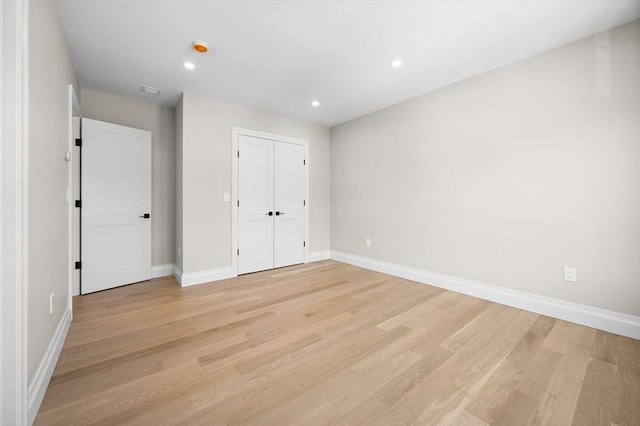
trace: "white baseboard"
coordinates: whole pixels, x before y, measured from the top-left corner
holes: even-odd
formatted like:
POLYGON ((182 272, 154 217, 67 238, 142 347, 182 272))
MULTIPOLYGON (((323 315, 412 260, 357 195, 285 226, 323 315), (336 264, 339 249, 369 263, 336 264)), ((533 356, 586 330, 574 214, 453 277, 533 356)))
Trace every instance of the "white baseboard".
POLYGON ((182 281, 182 272, 178 266, 174 264, 173 273, 174 276, 176 280, 180 285, 182 281))
POLYGON ((34 377, 28 387, 27 402, 28 400, 28 424, 32 425, 36 417, 61 352, 72 321, 72 312, 70 308, 67 308, 60 321, 53 337, 36 372, 34 377))
POLYGON ((165 264, 161 265, 155 265, 151 267, 151 270, 152 278, 156 278, 169 276, 173 275, 174 271, 174 264, 165 264))
POLYGON ((328 250, 324 250, 322 251, 318 251, 310 252, 307 261, 307 263, 315 262, 330 259, 330 251, 328 250))
POLYGON ((188 273, 184 273, 176 266, 173 271, 177 281, 183 287, 201 284, 236 277, 237 275, 233 273, 232 267, 230 266, 206 270, 188 273))
POLYGON ((606 331, 640 340, 640 317, 615 312, 594 307, 542 296, 475 281, 418 269, 341 252, 330 251, 331 259, 395 276, 461 293, 502 304, 606 331))

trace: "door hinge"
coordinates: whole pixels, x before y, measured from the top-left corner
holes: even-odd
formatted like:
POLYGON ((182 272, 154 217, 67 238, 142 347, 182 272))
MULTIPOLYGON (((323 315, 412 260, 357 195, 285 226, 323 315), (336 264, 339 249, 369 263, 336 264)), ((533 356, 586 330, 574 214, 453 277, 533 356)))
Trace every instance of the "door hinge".
POLYGON ((303 241, 303 247, 306 247, 306 241, 303 241))
POLYGON ((75 261, 75 269, 78 270, 82 269, 82 265, 81 261, 77 261, 76 263, 75 261))
POLYGON ((239 158, 240 154, 239 156, 239 151, 237 151, 237 158, 239 158))
POLYGON ((306 200, 303 200, 303 206, 306 206, 306 200))
POLYGON ((237 200, 237 205, 239 208, 239 200, 237 200))
POLYGON ((237 256, 239 256, 239 249, 237 249, 237 256))
POLYGON ((303 159, 303 165, 306 165, 306 159, 303 159))
POLYGON ((82 200, 75 200, 75 207, 78 208, 82 208, 82 200))
POLYGON ((75 141, 75 146, 82 147, 82 139, 80 138, 76 138, 75 141))

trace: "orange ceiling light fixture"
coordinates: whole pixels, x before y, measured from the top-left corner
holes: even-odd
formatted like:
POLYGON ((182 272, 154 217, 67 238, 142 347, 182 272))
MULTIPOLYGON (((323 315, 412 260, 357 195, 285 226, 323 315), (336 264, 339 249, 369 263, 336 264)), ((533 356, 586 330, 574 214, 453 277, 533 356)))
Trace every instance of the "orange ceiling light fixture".
POLYGON ((201 54, 207 53, 209 49, 207 43, 203 41, 194 41, 192 46, 195 51, 201 54))

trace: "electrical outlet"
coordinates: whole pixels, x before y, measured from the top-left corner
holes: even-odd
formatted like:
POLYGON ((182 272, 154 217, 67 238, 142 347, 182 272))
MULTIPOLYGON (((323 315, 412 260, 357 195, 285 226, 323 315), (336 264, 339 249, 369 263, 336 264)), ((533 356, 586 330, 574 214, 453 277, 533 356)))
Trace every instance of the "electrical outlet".
POLYGON ((53 313, 53 307, 54 297, 54 293, 53 291, 50 295, 49 304, 49 314, 52 315, 53 313))
POLYGON ((576 268, 564 266, 564 280, 567 281, 576 282, 577 279, 576 268))
POLYGON ((365 245, 366 247, 370 247, 371 245, 371 240, 370 238, 366 238, 365 241, 365 245))
POLYGON ((230 193, 226 192, 223 194, 223 198, 224 202, 229 202, 230 200, 230 193))

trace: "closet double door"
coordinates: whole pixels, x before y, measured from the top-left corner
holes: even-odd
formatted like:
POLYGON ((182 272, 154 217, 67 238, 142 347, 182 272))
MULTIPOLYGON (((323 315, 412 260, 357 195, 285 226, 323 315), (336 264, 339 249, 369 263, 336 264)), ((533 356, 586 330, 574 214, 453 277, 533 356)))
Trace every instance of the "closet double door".
POLYGON ((304 259, 304 226, 306 202, 305 197, 306 187, 305 182, 305 146, 244 135, 240 135, 238 141, 238 242, 238 273, 243 274, 302 263, 304 259))

